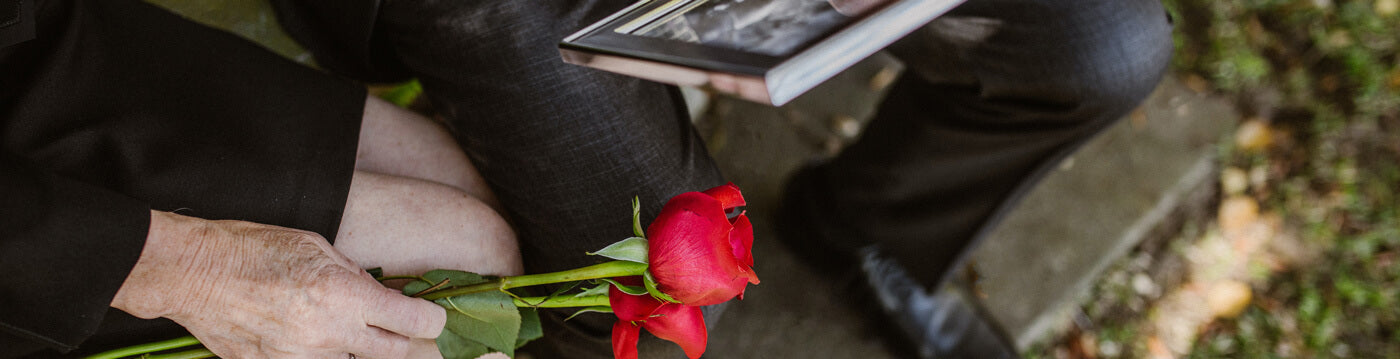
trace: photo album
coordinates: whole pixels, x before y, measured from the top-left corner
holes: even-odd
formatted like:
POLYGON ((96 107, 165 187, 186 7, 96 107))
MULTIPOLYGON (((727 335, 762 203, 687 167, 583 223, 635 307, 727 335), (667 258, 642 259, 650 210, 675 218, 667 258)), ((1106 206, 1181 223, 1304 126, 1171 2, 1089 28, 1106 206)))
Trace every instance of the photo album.
POLYGON ((706 88, 765 104, 782 105, 948 11, 964 0, 642 0, 565 38, 560 44, 561 55, 566 62, 665 83, 706 88))

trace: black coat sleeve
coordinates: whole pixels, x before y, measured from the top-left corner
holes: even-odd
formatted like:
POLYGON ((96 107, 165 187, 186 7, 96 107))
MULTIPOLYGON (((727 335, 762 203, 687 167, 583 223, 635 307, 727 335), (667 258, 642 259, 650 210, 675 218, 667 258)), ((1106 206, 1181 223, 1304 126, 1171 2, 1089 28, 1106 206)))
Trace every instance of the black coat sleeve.
POLYGON ((13 345, 0 345, 0 357, 11 357, 32 350, 36 344, 67 352, 96 332, 113 298, 139 257, 149 226, 149 205, 123 195, 48 173, 27 160, 9 152, 0 152, 0 342, 13 345))

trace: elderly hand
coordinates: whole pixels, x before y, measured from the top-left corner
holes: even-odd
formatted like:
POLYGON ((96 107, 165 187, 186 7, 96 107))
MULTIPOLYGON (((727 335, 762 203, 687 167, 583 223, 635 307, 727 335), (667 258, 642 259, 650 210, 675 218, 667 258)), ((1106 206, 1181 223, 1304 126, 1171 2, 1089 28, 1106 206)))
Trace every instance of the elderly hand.
POLYGON ((343 357, 401 358, 409 353, 411 338, 436 338, 445 324, 445 310, 428 301, 406 297, 382 286, 315 233, 238 221, 210 221, 153 210, 151 227, 142 255, 113 300, 112 306, 142 318, 168 317, 186 328, 213 352, 223 357, 343 357))

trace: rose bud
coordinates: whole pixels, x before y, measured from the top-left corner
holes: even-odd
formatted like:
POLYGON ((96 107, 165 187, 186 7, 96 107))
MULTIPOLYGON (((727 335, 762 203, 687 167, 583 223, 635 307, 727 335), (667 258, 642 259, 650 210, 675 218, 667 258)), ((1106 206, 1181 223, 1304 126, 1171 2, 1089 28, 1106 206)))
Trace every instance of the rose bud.
POLYGON ((751 251, 753 241, 752 224, 742 212, 731 220, 725 213, 745 204, 739 188, 731 183, 701 192, 688 192, 676 196, 667 202, 658 216, 647 229, 649 270, 658 284, 658 290, 687 305, 698 306, 719 304, 737 296, 741 298, 748 283, 759 284, 759 279, 752 269, 753 259, 751 251))

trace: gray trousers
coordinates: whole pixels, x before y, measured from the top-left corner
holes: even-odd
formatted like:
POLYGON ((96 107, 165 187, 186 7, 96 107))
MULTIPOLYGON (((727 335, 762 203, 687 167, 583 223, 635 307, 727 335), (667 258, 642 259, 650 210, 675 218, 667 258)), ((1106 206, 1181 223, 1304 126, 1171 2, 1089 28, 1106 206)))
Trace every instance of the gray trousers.
MULTIPOLYGON (((1169 18, 1157 0, 971 0, 888 49, 912 68, 898 81, 860 141, 828 163, 812 171, 809 215, 833 245, 880 243, 888 247, 926 284, 938 282, 950 264, 1057 158, 1125 114, 1153 89, 1169 63, 1171 44, 1169 18)), ((419 77, 436 109, 446 117, 457 138, 497 194, 518 229, 527 272, 553 271, 592 263, 583 253, 629 236, 629 198, 640 195, 645 218, 652 218, 669 196, 722 184, 723 179, 691 126, 676 91, 666 86, 563 63, 555 46, 564 36, 627 5, 631 0, 383 1, 368 34, 351 34, 370 44, 317 45, 317 38, 347 38, 316 33, 313 8, 339 6, 341 2, 306 0, 283 3, 284 23, 331 69, 368 79, 419 77)), ((532 350, 540 358, 610 357, 609 335, 612 319, 600 314, 559 324, 566 312, 546 316, 548 338, 532 350)), ((680 357, 675 345, 644 340, 642 357, 680 357)))

